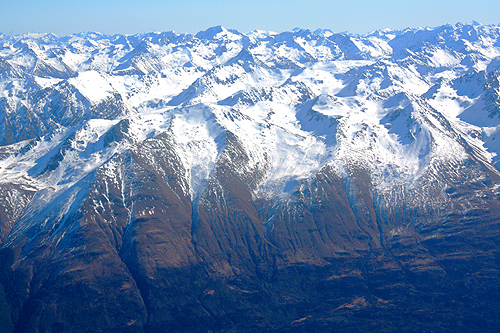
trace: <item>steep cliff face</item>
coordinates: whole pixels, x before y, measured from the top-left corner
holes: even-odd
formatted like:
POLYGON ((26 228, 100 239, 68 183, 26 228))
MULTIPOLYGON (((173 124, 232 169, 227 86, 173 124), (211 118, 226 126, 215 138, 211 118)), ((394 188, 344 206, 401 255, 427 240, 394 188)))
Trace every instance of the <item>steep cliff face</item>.
POLYGON ((363 36, 304 30, 276 34, 257 32, 246 34, 216 26, 194 36, 170 32, 128 36, 107 36, 95 33, 67 36, 0 36, 0 293, 0 326, 7 332, 53 332, 278 331, 441 330, 494 331, 500 322, 500 245, 500 174, 498 168, 500 28, 496 26, 460 25, 425 29, 382 31, 363 36))

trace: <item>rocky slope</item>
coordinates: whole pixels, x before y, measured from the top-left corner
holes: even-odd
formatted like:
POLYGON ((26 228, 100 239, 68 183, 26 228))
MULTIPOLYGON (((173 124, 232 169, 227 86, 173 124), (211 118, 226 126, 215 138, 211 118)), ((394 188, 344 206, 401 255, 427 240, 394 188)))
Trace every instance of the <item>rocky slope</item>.
POLYGON ((29 332, 302 331, 494 331, 500 323, 500 175, 499 171, 500 131, 500 27, 475 24, 397 31, 384 30, 363 36, 304 30, 277 33, 257 31, 246 34, 216 26, 192 36, 173 32, 110 36, 89 33, 60 37, 48 33, 0 37, 0 326, 6 332, 29 332))

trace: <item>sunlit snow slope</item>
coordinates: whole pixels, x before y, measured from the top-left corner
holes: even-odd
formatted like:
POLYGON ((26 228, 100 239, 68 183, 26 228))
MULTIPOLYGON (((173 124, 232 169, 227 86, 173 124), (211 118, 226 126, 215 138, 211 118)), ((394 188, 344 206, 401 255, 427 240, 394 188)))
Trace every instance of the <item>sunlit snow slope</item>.
POLYGON ((463 160, 471 153, 489 166, 497 163, 499 146, 495 142, 499 127, 498 67, 500 63, 499 28, 494 26, 457 25, 428 29, 410 29, 403 31, 379 31, 362 37, 319 31, 298 30, 276 34, 251 33, 247 35, 220 27, 211 28, 194 36, 170 32, 141 35, 107 36, 96 33, 79 34, 61 38, 53 35, 2 36, 0 53, 1 75, 0 104, 2 155, 0 170, 2 184, 14 184, 37 191, 45 189, 58 194, 104 164, 113 156, 148 138, 164 133, 171 135, 180 154, 190 182, 189 191, 194 198, 202 192, 224 146, 221 134, 227 130, 240 139, 251 160, 250 165, 262 165, 266 172, 253 192, 256 197, 286 197, 296 183, 309 178, 326 165, 331 165, 343 176, 352 164, 362 165, 372 173, 374 190, 383 191, 397 184, 413 184, 437 160, 450 163, 463 160), (124 120, 129 125, 123 138, 103 143, 104 136, 124 120))

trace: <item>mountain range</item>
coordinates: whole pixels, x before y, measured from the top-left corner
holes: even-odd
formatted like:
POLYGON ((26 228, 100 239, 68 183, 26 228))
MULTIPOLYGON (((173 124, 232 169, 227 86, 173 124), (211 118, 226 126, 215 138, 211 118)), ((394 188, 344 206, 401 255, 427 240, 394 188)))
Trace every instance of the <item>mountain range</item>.
POLYGON ((92 32, 61 37, 51 34, 0 35, 0 332, 178 332, 429 331, 496 331, 500 321, 500 26, 471 23, 428 28, 386 29, 363 35, 299 29, 280 33, 257 30, 246 34, 219 26, 192 35, 167 32, 113 36, 92 32))

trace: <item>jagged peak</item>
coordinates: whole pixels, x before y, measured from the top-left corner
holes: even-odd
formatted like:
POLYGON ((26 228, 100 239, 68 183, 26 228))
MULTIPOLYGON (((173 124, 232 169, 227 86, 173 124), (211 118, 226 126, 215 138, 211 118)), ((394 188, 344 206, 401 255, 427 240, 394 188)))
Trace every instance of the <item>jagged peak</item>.
POLYGON ((238 30, 231 29, 227 29, 224 27, 220 25, 212 27, 211 27, 204 31, 200 31, 194 36, 199 39, 209 40, 214 39, 231 39, 229 40, 240 39, 244 35, 237 31, 238 30))

